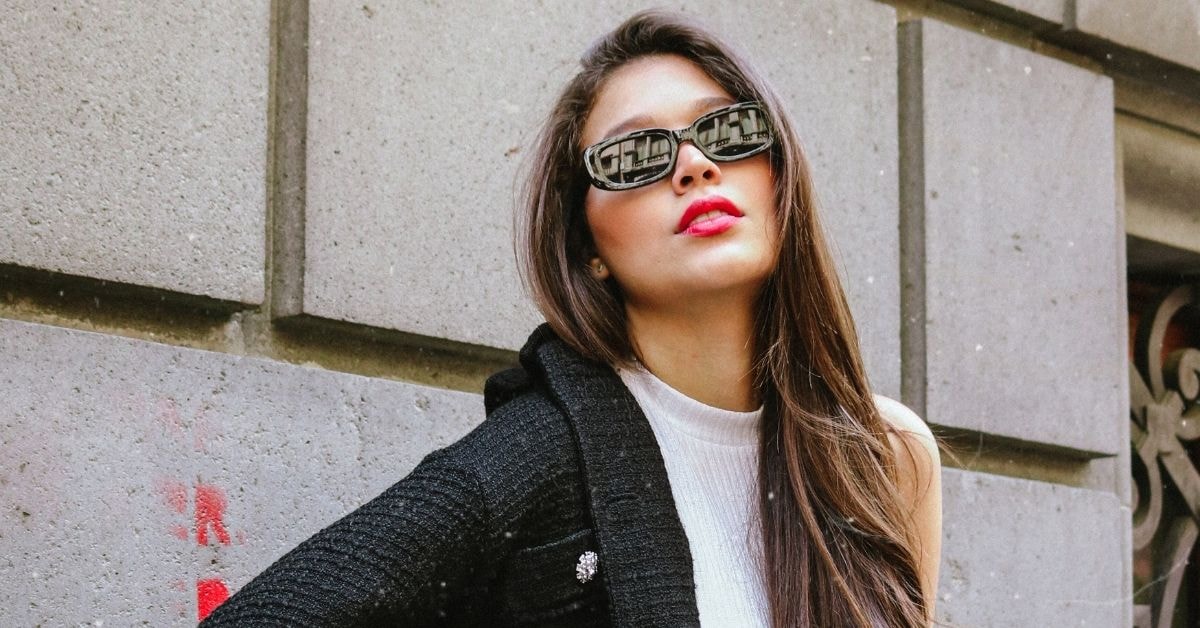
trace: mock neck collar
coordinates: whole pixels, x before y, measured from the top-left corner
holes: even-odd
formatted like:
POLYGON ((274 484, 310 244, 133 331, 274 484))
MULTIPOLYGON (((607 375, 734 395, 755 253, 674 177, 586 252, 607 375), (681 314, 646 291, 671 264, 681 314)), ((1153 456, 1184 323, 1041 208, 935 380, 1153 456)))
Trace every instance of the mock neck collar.
POLYGON ((728 410, 708 405, 686 395, 671 386, 649 371, 640 362, 635 362, 630 368, 616 368, 617 374, 639 402, 643 411, 665 421, 674 429, 690 437, 712 443, 730 446, 750 446, 757 444, 759 423, 762 415, 762 408, 745 412, 728 410))

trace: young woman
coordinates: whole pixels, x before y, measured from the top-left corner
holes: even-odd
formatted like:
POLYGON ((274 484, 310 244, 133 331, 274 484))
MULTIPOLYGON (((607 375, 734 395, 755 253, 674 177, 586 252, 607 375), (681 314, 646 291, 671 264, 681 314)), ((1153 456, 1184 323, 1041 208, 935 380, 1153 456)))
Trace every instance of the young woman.
POLYGON ((521 367, 491 377, 484 394, 489 417, 465 439, 429 455, 405 480, 292 551, 213 613, 203 625, 679 626, 921 626, 931 623, 939 557, 940 493, 938 453, 926 425, 903 405, 871 394, 861 363, 854 326, 819 228, 809 168, 779 98, 745 62, 709 33, 675 16, 651 12, 634 15, 590 49, 551 113, 535 157, 519 249, 530 290, 547 320, 520 352, 521 367))

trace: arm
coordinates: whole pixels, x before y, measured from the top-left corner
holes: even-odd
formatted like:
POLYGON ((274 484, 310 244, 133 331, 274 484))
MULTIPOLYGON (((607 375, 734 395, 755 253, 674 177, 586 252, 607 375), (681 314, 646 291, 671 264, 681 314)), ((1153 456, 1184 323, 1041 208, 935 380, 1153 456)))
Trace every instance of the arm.
POLYGON ((882 416, 894 429, 889 435, 895 452, 898 470, 899 488, 915 524, 919 545, 914 551, 919 560, 919 574, 929 619, 933 619, 940 560, 942 512, 940 457, 936 441, 926 423, 911 410, 899 402, 876 394, 875 400, 882 416))
POLYGON ((411 474, 362 507, 300 544, 222 604, 202 623, 201 627, 298 625, 311 626, 359 626, 392 621, 421 626, 462 612, 474 570, 485 567, 482 559, 488 555, 487 518, 475 473, 442 450, 427 456, 411 474))

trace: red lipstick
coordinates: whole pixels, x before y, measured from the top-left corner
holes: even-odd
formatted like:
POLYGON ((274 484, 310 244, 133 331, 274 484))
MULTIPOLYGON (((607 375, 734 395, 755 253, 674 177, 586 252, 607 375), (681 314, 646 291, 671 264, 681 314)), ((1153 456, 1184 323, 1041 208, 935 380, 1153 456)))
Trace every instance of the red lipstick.
POLYGON ((690 204, 682 215, 678 224, 676 232, 699 237, 706 237, 716 235, 724 232, 731 228, 744 214, 736 205, 726 198, 714 195, 699 199, 690 204))

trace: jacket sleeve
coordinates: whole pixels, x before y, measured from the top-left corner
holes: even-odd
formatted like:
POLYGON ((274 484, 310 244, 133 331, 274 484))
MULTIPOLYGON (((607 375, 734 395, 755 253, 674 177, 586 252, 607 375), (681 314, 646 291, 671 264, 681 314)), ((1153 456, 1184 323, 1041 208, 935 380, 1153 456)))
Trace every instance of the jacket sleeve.
POLYGON ((382 623, 421 626, 455 622, 476 596, 468 594, 477 573, 489 567, 481 562, 488 556, 488 515, 473 468, 449 453, 453 448, 428 455, 411 474, 371 501, 297 546, 227 600, 201 623, 201 628, 232 626, 368 626, 382 623))

